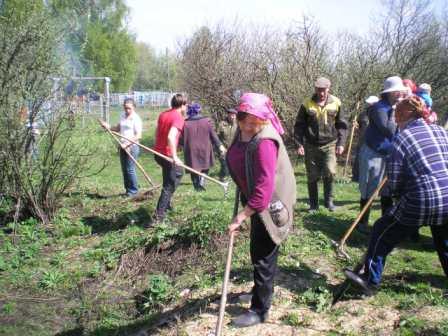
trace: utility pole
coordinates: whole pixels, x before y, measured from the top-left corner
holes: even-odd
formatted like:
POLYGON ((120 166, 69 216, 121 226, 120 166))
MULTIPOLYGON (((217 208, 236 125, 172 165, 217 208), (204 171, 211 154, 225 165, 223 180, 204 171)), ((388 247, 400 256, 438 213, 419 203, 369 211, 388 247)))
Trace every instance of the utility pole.
POLYGON ((166 47, 165 54, 166 64, 167 80, 167 88, 169 92, 170 90, 170 76, 169 61, 168 54, 169 56, 168 47, 166 47))

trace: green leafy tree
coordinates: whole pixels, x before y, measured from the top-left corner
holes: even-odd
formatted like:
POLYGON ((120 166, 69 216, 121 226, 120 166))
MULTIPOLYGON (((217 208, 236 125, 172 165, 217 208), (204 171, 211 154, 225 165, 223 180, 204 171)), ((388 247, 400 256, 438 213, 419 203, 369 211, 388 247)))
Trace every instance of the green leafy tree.
POLYGON ((65 44, 65 50, 71 60, 69 70, 76 75, 85 75, 108 76, 112 78, 112 90, 119 91, 124 91, 129 89, 134 81, 136 61, 136 54, 134 36, 127 30, 126 21, 129 10, 123 0, 54 0, 50 2, 51 13, 58 21, 59 25, 65 29, 67 37, 65 44))
POLYGON ((168 52, 168 51, 163 54, 157 54, 155 50, 150 45, 143 43, 137 43, 136 47, 137 51, 137 63, 136 78, 133 87, 136 90, 172 90, 177 87, 177 73, 178 61, 176 57, 168 52))

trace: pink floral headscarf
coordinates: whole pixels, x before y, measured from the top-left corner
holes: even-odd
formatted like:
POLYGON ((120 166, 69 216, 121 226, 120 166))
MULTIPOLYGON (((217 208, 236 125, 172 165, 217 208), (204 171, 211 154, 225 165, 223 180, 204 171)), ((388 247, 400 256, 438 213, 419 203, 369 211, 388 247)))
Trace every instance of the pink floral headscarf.
POLYGON ((285 132, 279 119, 276 113, 273 108, 272 102, 270 98, 263 94, 253 93, 246 93, 241 96, 239 104, 237 110, 241 112, 245 112, 253 115, 263 120, 269 120, 273 126, 280 135, 284 134, 285 132))

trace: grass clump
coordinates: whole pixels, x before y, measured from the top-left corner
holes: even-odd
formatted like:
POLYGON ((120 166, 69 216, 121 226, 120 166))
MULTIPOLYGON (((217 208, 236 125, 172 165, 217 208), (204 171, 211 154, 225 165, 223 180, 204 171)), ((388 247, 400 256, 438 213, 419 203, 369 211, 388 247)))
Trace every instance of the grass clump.
POLYGON ((318 313, 326 311, 330 308, 332 299, 332 295, 328 288, 322 285, 318 285, 307 290, 299 297, 299 303, 306 305, 310 307, 318 313))
POLYGON ((159 309, 164 305, 168 303, 173 300, 176 296, 176 292, 171 279, 167 276, 163 274, 155 274, 150 276, 147 282, 147 287, 139 297, 137 302, 138 310, 144 313, 150 312, 159 309))

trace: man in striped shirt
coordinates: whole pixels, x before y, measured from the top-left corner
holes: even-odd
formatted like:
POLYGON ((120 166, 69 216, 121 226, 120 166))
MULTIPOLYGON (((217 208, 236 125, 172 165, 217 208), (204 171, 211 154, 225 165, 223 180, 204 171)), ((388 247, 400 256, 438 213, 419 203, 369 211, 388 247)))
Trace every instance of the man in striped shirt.
POLYGON ((429 125, 423 120, 423 103, 416 97, 409 97, 398 103, 396 113, 396 120, 401 132, 395 137, 392 143, 393 148, 387 164, 387 171, 390 187, 394 196, 398 196, 399 200, 393 208, 376 222, 373 228, 365 261, 364 272, 361 276, 349 270, 345 271, 347 278, 363 288, 365 294, 372 294, 375 287, 379 285, 387 256, 398 243, 415 232, 415 228, 426 224, 430 226, 435 246, 444 272, 448 277, 448 136, 445 130, 435 124, 429 125))

